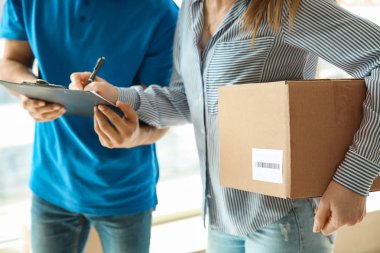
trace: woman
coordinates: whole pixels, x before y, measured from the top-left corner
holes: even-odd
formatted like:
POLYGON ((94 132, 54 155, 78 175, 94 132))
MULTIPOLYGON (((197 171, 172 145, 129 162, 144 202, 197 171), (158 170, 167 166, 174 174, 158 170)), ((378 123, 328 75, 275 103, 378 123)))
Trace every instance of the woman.
MULTIPOLYGON (((345 11, 332 0, 188 0, 183 3, 177 29, 175 44, 174 70, 169 89, 152 85, 145 89, 139 86, 127 89, 113 87, 100 78, 85 89, 95 90, 112 101, 120 100, 129 104, 137 111, 140 120, 160 128, 193 122, 200 159, 205 197, 205 209, 209 215, 209 229, 208 252, 253 252, 257 253, 296 252, 321 253, 332 252, 331 234, 342 225, 352 225, 361 221, 365 214, 365 203, 372 180, 379 174, 379 136, 380 124, 379 120, 380 28, 345 11), (318 56, 343 69, 355 77, 365 78, 368 89, 367 98, 364 104, 364 118, 353 143, 322 198, 314 219, 314 205, 311 199, 292 200, 276 198, 222 187, 219 182, 218 98, 217 87, 241 83, 302 79, 311 79, 315 77, 318 56)), ((99 106, 95 115, 95 128, 103 145, 118 146, 116 140, 123 134, 126 121, 119 118, 109 109, 99 106), (115 124, 114 129, 106 122, 107 117, 115 124)), ((81 89, 80 82, 85 82, 89 73, 79 73, 72 76, 72 87, 81 89)))

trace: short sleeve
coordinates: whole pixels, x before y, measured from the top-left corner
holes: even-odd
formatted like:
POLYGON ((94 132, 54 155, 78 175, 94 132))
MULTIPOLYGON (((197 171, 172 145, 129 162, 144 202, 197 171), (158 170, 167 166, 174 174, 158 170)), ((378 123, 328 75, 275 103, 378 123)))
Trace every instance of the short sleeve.
POLYGON ((23 9, 21 0, 7 0, 3 7, 3 11, 1 19, 0 28, 0 37, 9 39, 14 40, 28 40, 24 24, 23 9))
POLYGON ((170 10, 167 11, 166 15, 163 15, 159 23, 158 23, 147 52, 137 74, 137 81, 145 85, 156 84, 163 86, 169 85, 171 73, 172 73, 173 55, 173 43, 175 30, 177 19, 177 9, 170 10))

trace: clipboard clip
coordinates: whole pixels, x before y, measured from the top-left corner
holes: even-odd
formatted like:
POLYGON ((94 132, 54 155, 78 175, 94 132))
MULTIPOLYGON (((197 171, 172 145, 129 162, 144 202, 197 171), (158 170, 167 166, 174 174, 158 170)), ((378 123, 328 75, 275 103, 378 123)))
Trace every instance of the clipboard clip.
POLYGON ((35 85, 49 85, 49 83, 45 80, 41 79, 37 79, 35 83, 37 84, 35 85))
POLYGON ((33 85, 41 87, 56 88, 61 88, 65 89, 67 88, 61 85, 52 84, 48 82, 45 80, 41 79, 37 79, 36 82, 32 83, 33 82, 24 82, 23 84, 29 85, 33 85))

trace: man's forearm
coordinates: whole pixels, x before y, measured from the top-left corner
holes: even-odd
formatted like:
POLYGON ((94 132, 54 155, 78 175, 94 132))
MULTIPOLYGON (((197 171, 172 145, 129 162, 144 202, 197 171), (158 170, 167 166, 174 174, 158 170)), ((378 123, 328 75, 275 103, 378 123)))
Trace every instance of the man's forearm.
MULTIPOLYGON (((20 63, 16 61, 4 59, 3 58, 0 62, 0 79, 6 81, 18 83, 26 81, 33 82, 36 80, 36 76, 32 73, 31 69, 20 63)), ((9 90, 13 95, 18 96, 18 94, 11 90, 9 90)))
POLYGON ((21 63, 20 63, 16 61, 6 59, 2 59, 0 62, 0 79, 3 80, 19 83, 24 81, 28 81, 33 82, 36 80, 36 76, 33 74, 31 69, 21 63))
POLYGON ((140 122, 140 130, 139 139, 141 140, 139 144, 140 145, 147 145, 152 144, 159 140, 161 138, 168 132, 169 128, 162 129, 158 129, 154 127, 148 125, 144 123, 140 122))

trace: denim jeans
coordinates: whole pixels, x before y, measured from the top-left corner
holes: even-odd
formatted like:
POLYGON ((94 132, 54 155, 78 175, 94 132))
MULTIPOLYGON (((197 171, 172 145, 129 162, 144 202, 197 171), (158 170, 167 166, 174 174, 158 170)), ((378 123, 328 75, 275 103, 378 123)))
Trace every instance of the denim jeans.
POLYGON ((97 231, 101 240, 103 251, 106 253, 145 253, 149 252, 152 210, 136 214, 124 216, 116 216, 100 217, 88 216, 84 214, 73 213, 56 206, 33 195, 32 204, 32 227, 31 231, 32 243, 32 249, 34 253, 78 253, 83 251, 84 249, 91 225, 93 225, 97 231))
POLYGON ((333 236, 327 237, 320 233, 316 234, 312 232, 314 217, 314 209, 311 200, 304 199, 294 200, 294 208, 285 216, 276 222, 245 236, 237 236, 231 235, 218 231, 209 229, 208 236, 208 253, 331 253, 333 249, 333 236))

